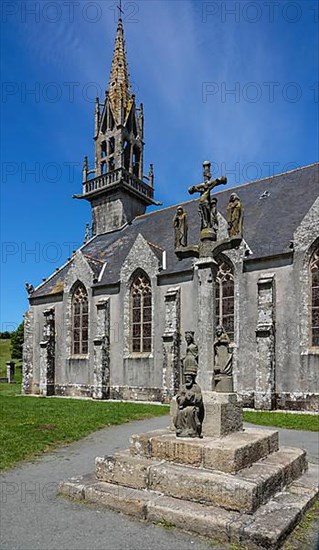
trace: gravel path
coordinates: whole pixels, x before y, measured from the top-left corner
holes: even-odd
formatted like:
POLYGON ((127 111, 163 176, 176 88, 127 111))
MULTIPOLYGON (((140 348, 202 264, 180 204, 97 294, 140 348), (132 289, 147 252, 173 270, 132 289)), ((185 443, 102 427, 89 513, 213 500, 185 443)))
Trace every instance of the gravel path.
MULTIPOLYGON (((93 471, 95 457, 113 453, 128 447, 128 438, 132 434, 168 426, 168 417, 161 417, 103 429, 94 433, 82 440, 50 453, 31 463, 25 463, 1 476, 1 550, 8 550, 136 550, 187 550, 191 549, 212 550, 212 545, 198 537, 185 534, 175 529, 169 531, 159 526, 133 520, 114 512, 74 503, 56 496, 57 486, 60 480, 93 471)), ((308 450, 310 462, 319 462, 319 450, 318 433, 279 429, 281 445, 301 447, 308 450)), ((224 548, 223 546, 213 546, 216 550, 224 548)))

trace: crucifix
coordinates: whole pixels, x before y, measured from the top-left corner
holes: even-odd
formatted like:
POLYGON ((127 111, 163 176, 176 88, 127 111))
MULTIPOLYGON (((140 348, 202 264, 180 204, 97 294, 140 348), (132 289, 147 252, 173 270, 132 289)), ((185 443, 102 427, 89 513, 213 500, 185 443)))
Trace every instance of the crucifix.
MULTIPOLYGON (((174 250, 179 259, 192 257, 196 258, 195 265, 195 278, 198 284, 197 298, 198 302, 197 327, 197 332, 199 351, 199 384, 205 391, 214 390, 224 392, 232 391, 232 373, 228 373, 229 379, 217 387, 214 371, 214 345, 216 326, 216 281, 218 266, 216 259, 218 255, 227 250, 238 249, 242 241, 242 208, 237 194, 238 203, 236 213, 240 213, 240 219, 236 226, 241 229, 239 235, 234 229, 235 225, 228 223, 228 238, 218 240, 218 224, 217 199, 211 196, 211 192, 214 188, 227 183, 227 178, 223 177, 213 180, 211 179, 210 161, 203 162, 203 182, 188 189, 190 194, 200 193, 199 206, 199 211, 201 223, 199 245, 179 246, 174 250)), ((234 203, 233 193, 230 199, 230 204, 234 203)), ((228 207, 227 218, 231 218, 228 207)), ((235 208, 231 205, 232 213, 235 208)))

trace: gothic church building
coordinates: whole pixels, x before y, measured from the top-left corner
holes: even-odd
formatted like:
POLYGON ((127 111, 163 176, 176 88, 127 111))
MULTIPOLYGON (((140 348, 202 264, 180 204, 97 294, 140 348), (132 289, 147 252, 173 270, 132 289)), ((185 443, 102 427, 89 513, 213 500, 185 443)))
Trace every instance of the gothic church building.
MULTIPOLYGON (((216 280, 203 280, 200 265, 192 258, 179 259, 175 253, 173 221, 177 205, 145 213, 148 206, 155 205, 153 166, 143 175, 144 127, 143 104, 138 106, 130 88, 122 21, 119 19, 108 90, 103 103, 97 98, 95 109, 95 156, 93 169, 86 156, 83 169, 83 191, 76 199, 90 201, 92 212, 92 229, 83 246, 58 270, 35 289, 29 287, 29 308, 26 314, 23 372, 23 394, 85 396, 97 399, 114 399, 169 402, 181 380, 181 359, 185 353, 184 331, 195 331, 195 342, 208 338, 213 350, 214 333, 206 333, 201 291, 205 282, 206 299, 214 304, 214 325, 222 324, 233 344, 233 387, 247 406, 262 409, 319 409, 319 163, 240 186, 236 189, 245 208, 244 237, 239 248, 219 254, 216 280)), ((199 232, 198 200, 190 200, 182 205, 188 216, 188 240, 197 243, 199 232)), ((214 193, 218 201, 218 238, 227 237, 226 209, 231 189, 214 193)), ((210 390, 207 373, 213 372, 213 351, 207 365, 200 364, 199 382, 204 390, 210 390)))

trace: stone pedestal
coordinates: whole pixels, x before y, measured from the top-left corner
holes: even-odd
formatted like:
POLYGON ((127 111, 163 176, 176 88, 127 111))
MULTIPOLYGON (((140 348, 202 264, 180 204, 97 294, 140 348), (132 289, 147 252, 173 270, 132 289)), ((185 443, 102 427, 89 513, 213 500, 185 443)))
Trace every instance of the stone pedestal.
MULTIPOLYGON (((203 391, 202 393, 205 411, 204 421, 202 427, 202 431, 203 437, 223 437, 229 434, 243 429, 242 414, 242 405, 237 399, 237 395, 234 393, 223 393, 208 391, 203 391)), ((171 402, 170 413, 170 430, 175 432, 175 427, 173 423, 177 408, 176 397, 174 397, 171 402)))
POLYGON ((205 410, 205 416, 203 424, 202 436, 211 437, 222 437, 232 433, 243 429, 242 416, 242 405, 238 402, 236 393, 224 393, 204 391, 203 394, 203 398, 205 410))
POLYGON ((9 384, 14 383, 15 383, 15 363, 12 361, 7 361, 6 364, 7 379, 9 384))
MULTIPOLYGON (((317 465, 308 466, 305 450, 278 447, 278 432, 272 430, 242 429, 241 408, 235 393, 202 392, 206 410, 206 420, 203 426, 203 438, 177 437, 171 429, 161 430, 131 436, 129 449, 112 456, 96 457, 94 474, 71 479, 60 484, 59 493, 68 497, 115 510, 156 523, 169 523, 207 537, 211 540, 244 545, 248 550, 277 549, 285 539, 317 496, 319 471, 317 465)), ((173 398, 171 412, 175 414, 176 402, 173 398)))

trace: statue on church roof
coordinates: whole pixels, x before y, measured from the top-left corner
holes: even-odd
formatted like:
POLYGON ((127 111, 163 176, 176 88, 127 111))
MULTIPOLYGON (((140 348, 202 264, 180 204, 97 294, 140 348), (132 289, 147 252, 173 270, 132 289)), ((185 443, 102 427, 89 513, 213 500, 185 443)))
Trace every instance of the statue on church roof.
POLYGON ((83 174, 82 181, 85 182, 88 180, 88 173, 89 169, 88 164, 88 157, 86 156, 84 157, 83 168, 83 174))
POLYGON ((83 244, 85 244, 90 240, 91 236, 91 230, 90 225, 91 224, 87 223, 86 226, 84 238, 83 244))
POLYGON ((179 248, 187 246, 187 237, 188 229, 187 214, 182 206, 178 206, 173 221, 175 232, 175 249, 179 249, 179 248))
POLYGON ((239 197, 235 192, 230 195, 229 203, 227 207, 227 211, 228 233, 229 237, 242 236, 243 232, 243 207, 239 197))
POLYGON ((25 286, 26 290, 29 296, 34 292, 34 286, 31 284, 27 282, 26 281, 25 286))
POLYGON ((152 163, 150 163, 148 178, 149 182, 152 188, 153 186, 154 188, 154 168, 152 163))

